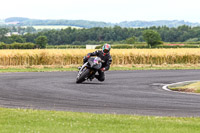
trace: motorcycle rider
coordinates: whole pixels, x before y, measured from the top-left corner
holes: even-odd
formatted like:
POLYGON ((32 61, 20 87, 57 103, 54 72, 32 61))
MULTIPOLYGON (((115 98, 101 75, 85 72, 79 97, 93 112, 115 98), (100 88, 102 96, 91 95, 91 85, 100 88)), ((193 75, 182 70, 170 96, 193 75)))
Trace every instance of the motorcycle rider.
POLYGON ((84 57, 83 62, 86 63, 88 59, 92 56, 96 56, 100 58, 102 58, 100 59, 104 62, 102 62, 102 66, 101 70, 98 70, 98 74, 100 75, 95 75, 95 79, 96 77, 100 82, 101 80, 101 82, 105 80, 105 76, 104 72, 108 70, 109 70, 110 66, 111 62, 112 64, 112 59, 110 53, 111 48, 110 44, 105 43, 107 44, 103 45, 102 50, 98 50, 92 53, 88 53, 87 56, 84 57))

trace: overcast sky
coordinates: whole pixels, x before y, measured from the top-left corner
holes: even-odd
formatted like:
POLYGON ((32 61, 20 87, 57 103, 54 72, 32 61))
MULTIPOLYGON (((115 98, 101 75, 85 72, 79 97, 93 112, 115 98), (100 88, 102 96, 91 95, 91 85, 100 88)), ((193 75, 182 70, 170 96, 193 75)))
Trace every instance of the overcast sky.
POLYGON ((10 17, 25 17, 39 19, 63 19, 76 20, 80 19, 87 20, 99 21, 112 22, 131 21, 140 20, 150 21, 155 20, 183 20, 193 22, 200 22, 200 0, 2 0, 0 6, 1 4, 0 11, 0 19, 4 19, 10 17))

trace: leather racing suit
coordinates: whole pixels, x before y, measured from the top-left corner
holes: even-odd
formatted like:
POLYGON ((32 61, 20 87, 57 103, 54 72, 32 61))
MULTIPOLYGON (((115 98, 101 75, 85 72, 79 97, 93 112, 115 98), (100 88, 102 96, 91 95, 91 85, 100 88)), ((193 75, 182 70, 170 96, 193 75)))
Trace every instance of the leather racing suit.
POLYGON ((98 70, 99 75, 95 75, 95 76, 99 81, 103 81, 105 80, 105 76, 104 71, 105 71, 109 70, 110 66, 110 65, 112 62, 112 58, 110 54, 111 53, 103 53, 102 50, 98 50, 92 53, 88 53, 86 57, 84 59, 84 63, 86 63, 89 57, 92 56, 96 56, 100 58, 104 61, 102 64, 102 69, 100 70, 98 70))

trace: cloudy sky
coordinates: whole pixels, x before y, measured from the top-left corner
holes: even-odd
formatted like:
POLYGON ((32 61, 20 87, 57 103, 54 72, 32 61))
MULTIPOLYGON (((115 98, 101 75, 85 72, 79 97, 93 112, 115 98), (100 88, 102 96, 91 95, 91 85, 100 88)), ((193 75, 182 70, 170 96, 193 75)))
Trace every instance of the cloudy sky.
POLYGON ((200 0, 2 0, 1 2, 0 15, 0 19, 4 19, 10 17, 25 17, 39 19, 63 19, 76 20, 80 19, 97 21, 114 22, 128 21, 141 20, 149 21, 156 20, 183 20, 193 22, 200 22, 200 10, 199 6, 200 4, 200 0))

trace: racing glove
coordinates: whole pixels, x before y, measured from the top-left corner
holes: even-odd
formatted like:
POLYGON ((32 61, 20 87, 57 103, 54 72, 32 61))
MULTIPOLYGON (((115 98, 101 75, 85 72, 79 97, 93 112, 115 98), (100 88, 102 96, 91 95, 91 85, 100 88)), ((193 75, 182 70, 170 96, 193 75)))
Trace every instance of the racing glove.
POLYGON ((101 68, 101 71, 104 72, 105 70, 105 68, 101 68))
POLYGON ((90 55, 85 56, 87 57, 88 60, 90 57, 90 55))

